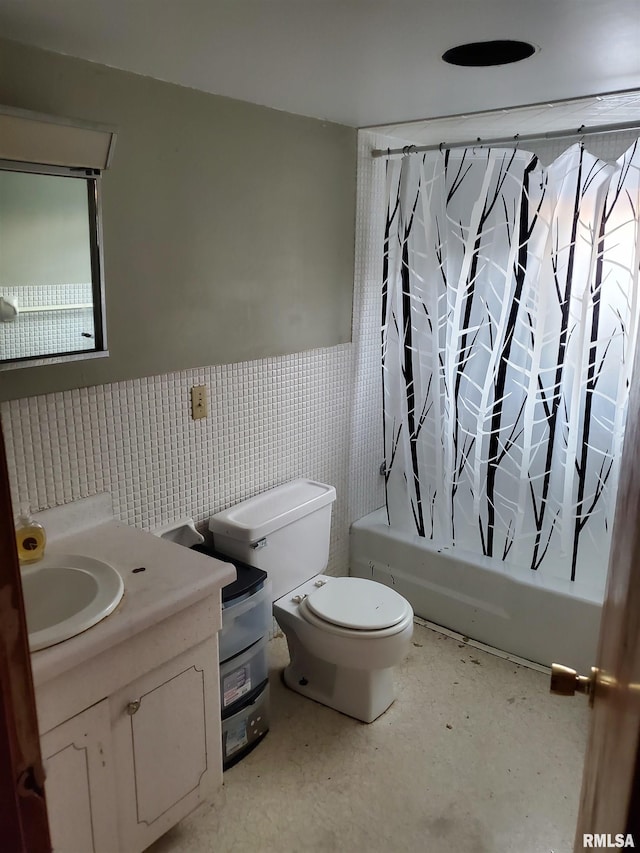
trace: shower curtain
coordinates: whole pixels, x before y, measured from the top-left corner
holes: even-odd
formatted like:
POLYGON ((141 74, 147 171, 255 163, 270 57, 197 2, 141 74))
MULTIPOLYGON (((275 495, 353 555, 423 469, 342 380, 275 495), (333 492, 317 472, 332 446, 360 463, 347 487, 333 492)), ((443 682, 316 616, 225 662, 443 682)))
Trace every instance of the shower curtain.
POLYGON ((568 579, 596 580, 606 569, 628 395, 640 308, 638 300, 640 177, 640 146, 637 141, 616 163, 603 162, 575 144, 546 168, 531 151, 496 149, 464 149, 429 152, 388 161, 383 266, 382 355, 386 500, 390 525, 433 539, 438 548, 461 547, 487 557, 568 579))

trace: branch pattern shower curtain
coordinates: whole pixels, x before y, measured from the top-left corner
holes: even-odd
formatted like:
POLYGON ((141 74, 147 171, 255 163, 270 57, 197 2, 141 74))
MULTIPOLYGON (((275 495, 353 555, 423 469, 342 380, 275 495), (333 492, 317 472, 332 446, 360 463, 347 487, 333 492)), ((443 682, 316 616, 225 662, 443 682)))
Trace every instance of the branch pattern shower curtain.
POLYGON ((637 141, 615 164, 600 161, 575 144, 546 169, 531 152, 501 149, 437 151, 387 162, 387 208, 384 245, 382 349, 387 510, 390 524, 432 539, 439 547, 458 547, 534 570, 542 566, 552 575, 588 581, 602 575, 607 560, 627 402, 640 309, 638 304, 640 147, 637 141))

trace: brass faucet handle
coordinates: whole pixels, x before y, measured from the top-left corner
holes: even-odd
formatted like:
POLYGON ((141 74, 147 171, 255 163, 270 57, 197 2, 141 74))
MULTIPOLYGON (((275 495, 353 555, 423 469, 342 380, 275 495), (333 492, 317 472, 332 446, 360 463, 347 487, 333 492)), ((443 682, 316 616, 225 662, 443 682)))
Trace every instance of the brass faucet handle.
POLYGON ((560 664, 553 663, 551 669, 550 692, 558 695, 567 696, 572 696, 576 693, 585 693, 592 700, 598 672, 597 668, 592 667, 589 676, 583 676, 578 674, 575 670, 560 664))

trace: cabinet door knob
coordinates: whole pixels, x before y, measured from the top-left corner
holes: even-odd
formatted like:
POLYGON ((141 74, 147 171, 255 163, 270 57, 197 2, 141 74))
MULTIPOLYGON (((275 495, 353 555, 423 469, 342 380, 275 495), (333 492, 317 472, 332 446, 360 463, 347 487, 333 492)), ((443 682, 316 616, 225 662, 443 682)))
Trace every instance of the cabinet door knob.
POLYGON ((126 710, 129 715, 132 716, 138 711, 141 703, 139 699, 128 703, 126 710))

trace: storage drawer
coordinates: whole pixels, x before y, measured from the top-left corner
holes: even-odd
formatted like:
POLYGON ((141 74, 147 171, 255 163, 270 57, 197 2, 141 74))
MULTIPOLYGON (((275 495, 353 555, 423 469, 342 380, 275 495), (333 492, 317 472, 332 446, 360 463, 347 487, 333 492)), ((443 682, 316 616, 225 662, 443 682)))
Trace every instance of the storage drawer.
POLYGON ((248 649, 233 657, 220 665, 220 692, 222 713, 226 716, 234 706, 238 704, 267 679, 268 674, 267 651, 267 639, 263 638, 248 649))
POLYGON ((269 687, 267 683, 264 688, 254 700, 253 702, 233 715, 222 720, 222 740, 223 766, 225 770, 229 768, 252 750, 268 732, 269 726, 269 687))
POLYGON ((223 603, 222 618, 222 629, 219 634, 219 660, 223 662, 243 651, 269 633, 272 617, 271 585, 266 581, 262 588, 238 602, 233 601, 226 606, 223 603))

